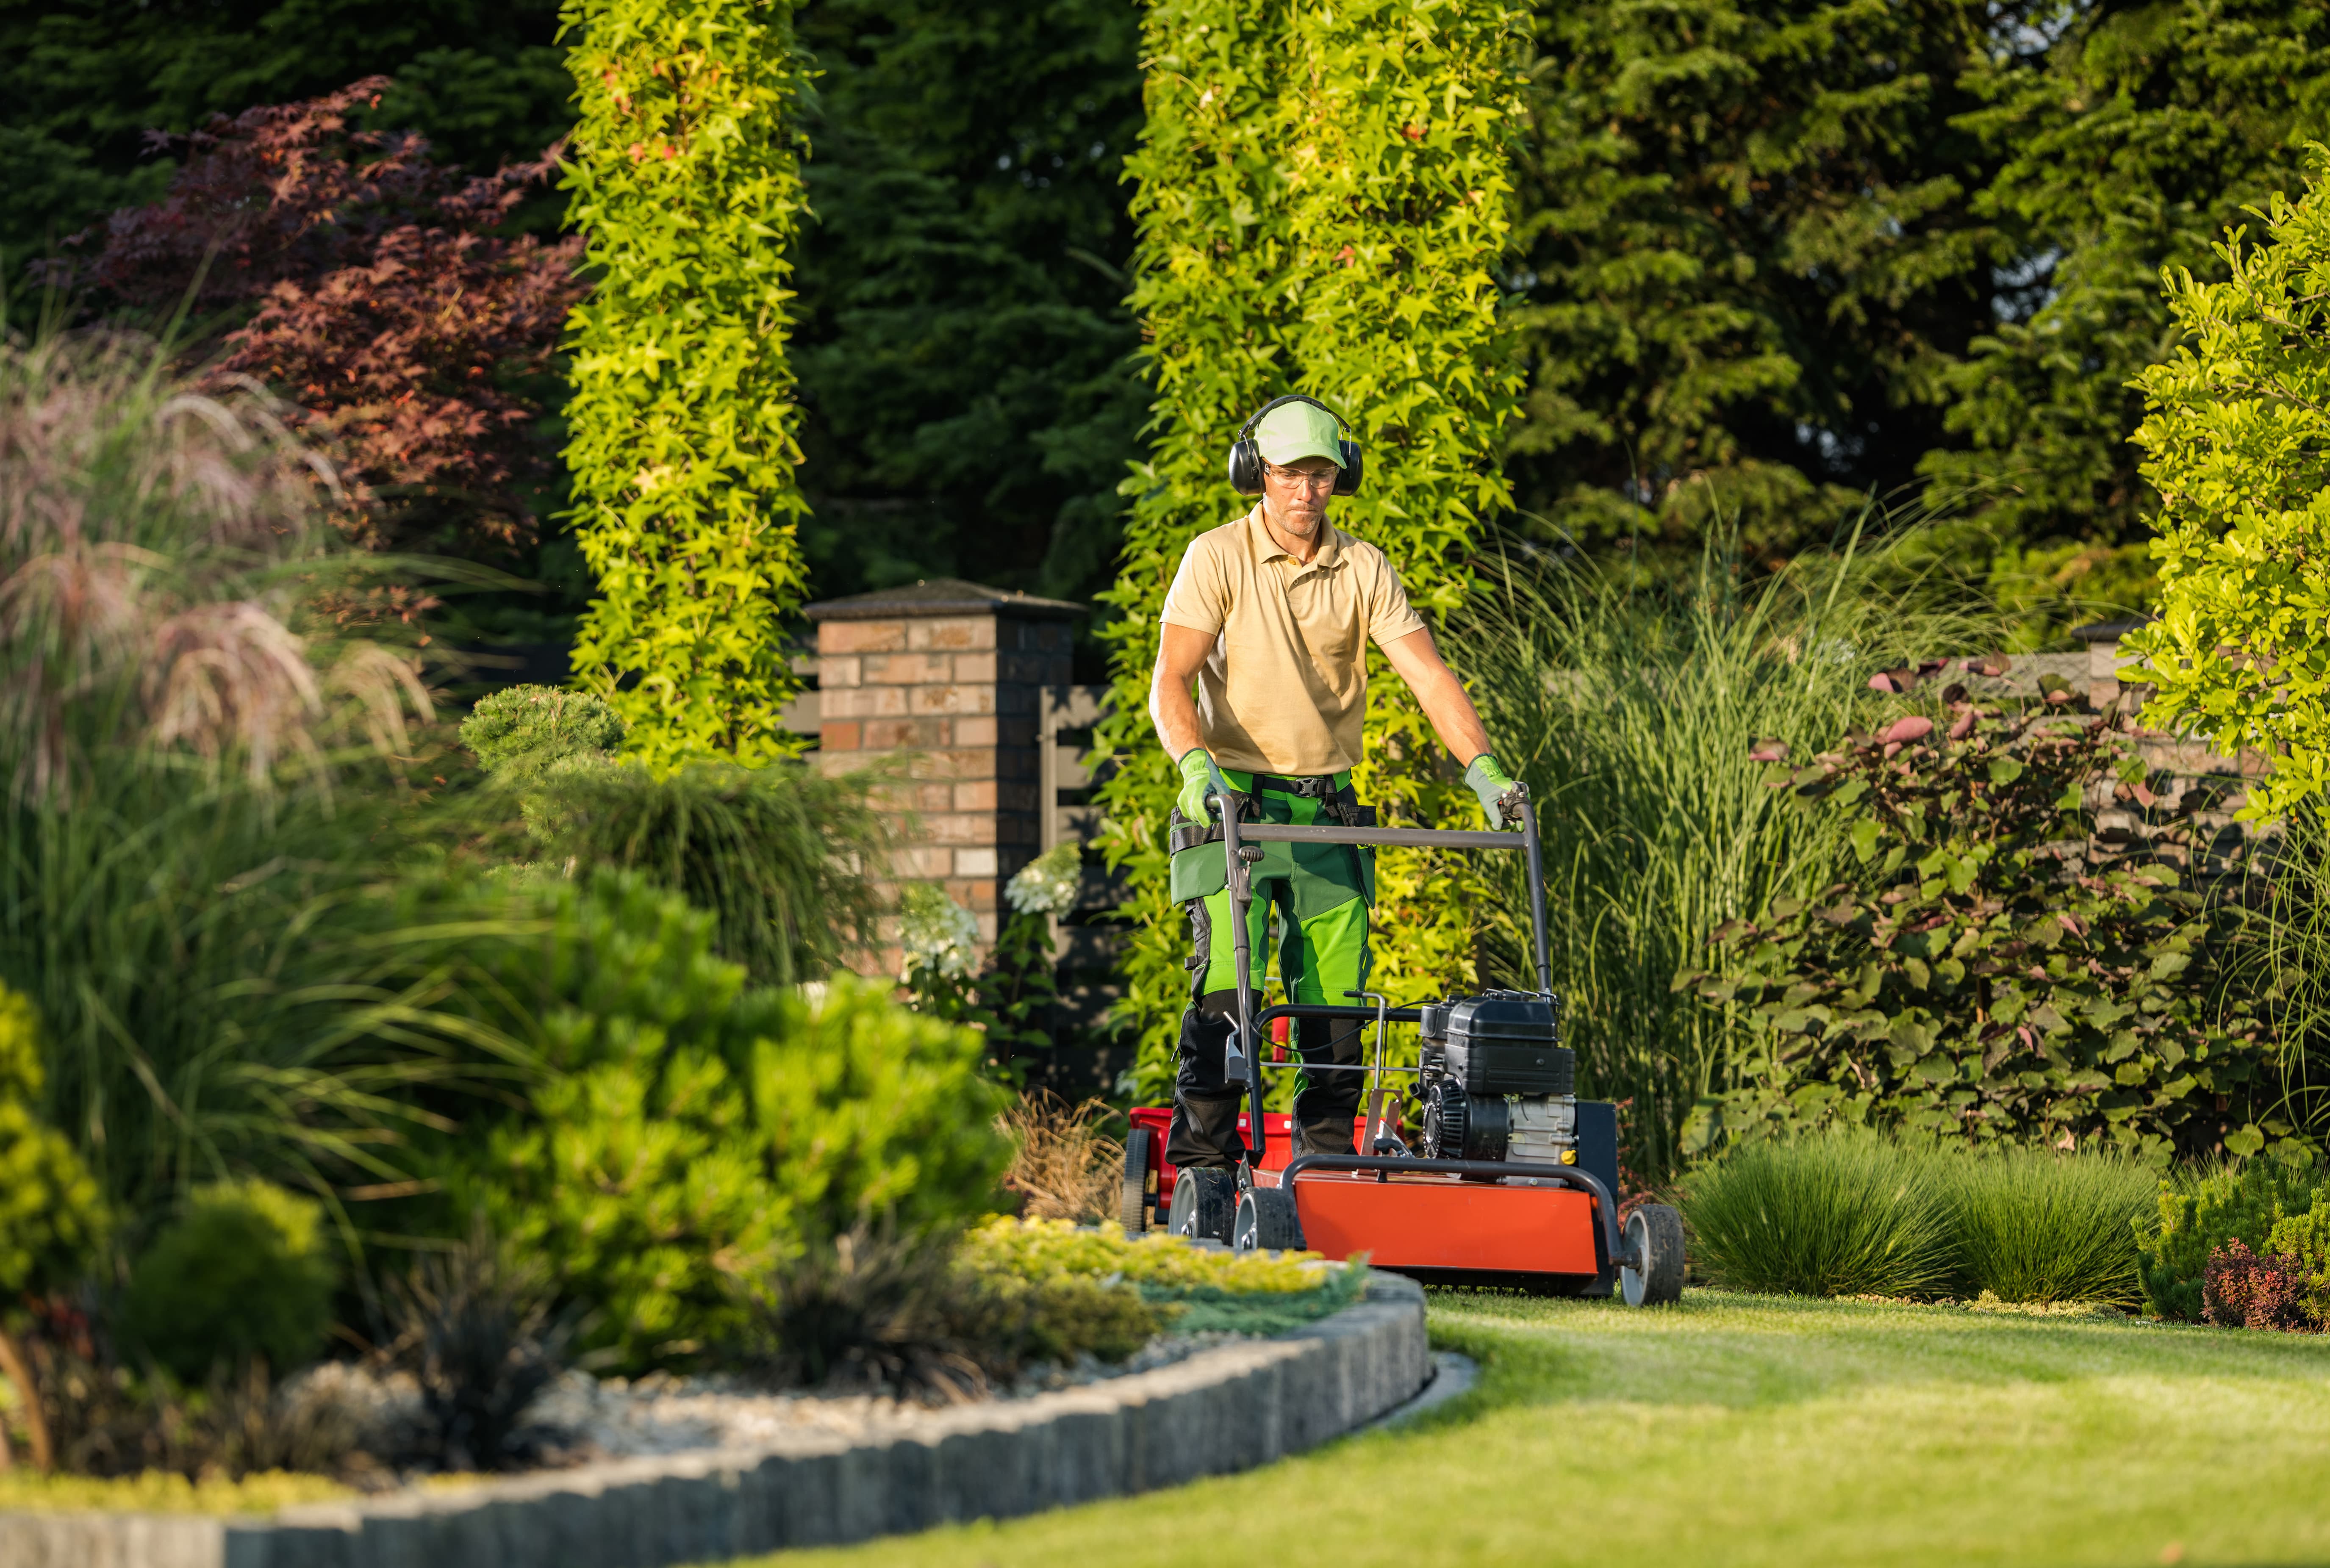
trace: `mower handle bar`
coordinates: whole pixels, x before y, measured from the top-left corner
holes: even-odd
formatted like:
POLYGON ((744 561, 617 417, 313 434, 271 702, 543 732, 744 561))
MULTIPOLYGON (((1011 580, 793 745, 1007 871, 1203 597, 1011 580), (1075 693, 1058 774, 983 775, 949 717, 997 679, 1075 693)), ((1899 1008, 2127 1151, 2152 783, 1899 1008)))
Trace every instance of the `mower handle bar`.
MULTIPOLYGON (((1297 843, 1476 849, 1520 849, 1525 855, 1533 952, 1540 996, 1552 997, 1541 845, 1535 808, 1522 797, 1518 832, 1392 828, 1239 822, 1243 796, 1211 795, 1220 812, 1227 890, 1230 894, 1237 1015, 1225 1073, 1242 1067, 1252 1112, 1246 1161, 1241 1171, 1241 1185, 1249 1185, 1266 1152, 1264 1089, 1254 1001, 1248 913, 1252 902, 1252 865, 1260 852, 1248 852, 1247 844, 1297 843)), ((1364 1015, 1388 1017, 1389 1009, 1366 1011, 1364 1015)))
POLYGON ((1539 1180, 1552 1180, 1588 1194, 1595 1203, 1607 1260, 1614 1267, 1630 1263, 1615 1218, 1615 1206, 1608 1189, 1590 1173, 1577 1167, 1532 1162, 1425 1159, 1379 1156, 1308 1154, 1295 1157, 1280 1175, 1281 1188, 1291 1191, 1295 1176, 1306 1170, 1340 1171, 1435 1176, 1520 1176, 1539 1180))

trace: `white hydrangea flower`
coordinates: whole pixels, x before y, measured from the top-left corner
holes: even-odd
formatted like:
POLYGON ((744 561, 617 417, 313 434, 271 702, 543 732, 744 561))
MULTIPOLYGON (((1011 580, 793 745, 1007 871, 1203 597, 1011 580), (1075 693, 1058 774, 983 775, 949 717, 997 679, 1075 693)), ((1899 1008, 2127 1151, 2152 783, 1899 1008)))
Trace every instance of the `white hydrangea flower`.
POLYGON ((1006 887, 1006 898, 1015 912, 1021 914, 1065 914, 1074 910, 1081 878, 1081 845, 1068 840, 1037 858, 1010 879, 1006 887))
POLYGON ((925 883, 908 883, 901 892, 899 940, 907 969, 921 966, 943 976, 959 977, 970 974, 978 932, 973 914, 949 898, 940 887, 925 883))

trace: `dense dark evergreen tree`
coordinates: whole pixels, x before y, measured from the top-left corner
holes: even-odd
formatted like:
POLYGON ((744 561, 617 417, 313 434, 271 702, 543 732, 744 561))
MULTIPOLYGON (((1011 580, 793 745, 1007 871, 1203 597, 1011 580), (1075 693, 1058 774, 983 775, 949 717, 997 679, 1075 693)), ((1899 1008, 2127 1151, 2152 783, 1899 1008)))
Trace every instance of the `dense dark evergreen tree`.
POLYGON ((1871 490, 1886 496, 1913 481, 1918 458, 1944 438, 1938 377, 1988 325, 1988 261, 2002 241, 1971 207, 1998 160, 1959 120, 1980 105, 1959 83, 1984 58, 1992 6, 1984 0, 1904 0, 1887 5, 1793 0, 1588 0, 1544 8, 1524 179, 1520 324, 1532 376, 1527 412, 1510 461, 1527 528, 1596 549, 1618 541, 1695 548, 1713 509, 1737 523, 1752 555, 1769 561, 1829 541, 1871 490))
POLYGON ((438 152, 481 172, 535 156, 572 122, 563 51, 555 47, 556 0, 92 0, 14 1, 0 7, 0 243, 14 258, 78 230, 117 207, 154 200, 168 185, 172 165, 147 155, 147 130, 191 131, 211 115, 317 97, 370 74, 390 74, 397 83, 372 123, 425 133, 438 152))
POLYGON ((803 528, 817 592, 834 595, 933 575, 959 575, 1055 595, 1085 599, 1111 575, 1118 538, 1116 487, 1137 449, 1148 398, 1128 361, 1138 331, 1122 303, 1132 237, 1119 171, 1139 128, 1138 7, 1122 0, 815 0, 800 13, 800 35, 820 66, 807 175, 815 221, 804 230, 797 364, 806 410, 803 478, 815 513, 803 528))
POLYGON ((2141 601, 2152 579, 2147 541, 2157 498, 2136 472, 2142 454, 2128 442, 2143 406, 2126 383, 2174 345, 2160 283, 2163 267, 2188 268, 2207 280, 2224 277, 2213 248, 2273 191, 2299 191, 2304 143, 2330 136, 2330 4, 2167 0, 2151 4, 2059 5, 2029 20, 2030 55, 1991 63, 1967 80, 1986 106, 1964 122, 2001 166, 1975 208, 2008 239, 1995 291, 1998 323, 1939 377, 1949 437, 1920 468, 1987 526, 1994 591, 2027 612, 2033 639, 2116 605, 2141 601))

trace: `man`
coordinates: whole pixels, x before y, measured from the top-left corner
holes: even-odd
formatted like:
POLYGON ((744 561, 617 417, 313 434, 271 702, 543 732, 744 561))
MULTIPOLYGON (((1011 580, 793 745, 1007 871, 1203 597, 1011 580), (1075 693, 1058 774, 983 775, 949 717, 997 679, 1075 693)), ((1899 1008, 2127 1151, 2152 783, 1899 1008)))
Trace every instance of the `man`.
MULTIPOLYGON (((1258 468, 1260 502, 1244 517, 1200 535, 1190 543, 1166 599, 1149 711, 1184 780, 1174 815, 1173 896, 1189 910, 1193 940, 1191 1004, 1182 1017, 1168 1158, 1177 1166, 1227 1167, 1243 1153, 1236 1127, 1241 1087, 1226 1079, 1226 1048, 1235 1017, 1236 982, 1224 857, 1210 815, 1229 790, 1250 796, 1247 817, 1272 822, 1371 821, 1351 793, 1348 772, 1360 759, 1366 694, 1365 642, 1371 638, 1407 684, 1496 827, 1524 796, 1493 754, 1473 702, 1442 658, 1384 553, 1328 523, 1330 499, 1348 467, 1356 481, 1359 455, 1331 412, 1308 400, 1281 399, 1258 414, 1232 461, 1233 482, 1250 486, 1258 468)), ((1333 845, 1270 845, 1255 867, 1249 929, 1255 987, 1262 984, 1271 909, 1281 914, 1280 976, 1291 1001, 1342 1004, 1369 982, 1368 911, 1373 893, 1373 852, 1333 845)), ((1350 1153, 1363 1074, 1326 1071, 1301 1077, 1293 1109, 1295 1152, 1350 1153)), ((1297 1048, 1306 1064, 1359 1063, 1361 1026, 1352 1020, 1299 1020, 1297 1048)))

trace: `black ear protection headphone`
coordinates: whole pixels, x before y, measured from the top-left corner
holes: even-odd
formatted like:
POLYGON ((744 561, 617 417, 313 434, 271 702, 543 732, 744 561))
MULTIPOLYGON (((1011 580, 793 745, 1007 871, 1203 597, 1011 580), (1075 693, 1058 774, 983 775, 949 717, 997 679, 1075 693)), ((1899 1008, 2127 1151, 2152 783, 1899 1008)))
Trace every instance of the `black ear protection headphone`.
MULTIPOLYGON (((1343 427, 1340 417, 1317 400, 1302 394, 1291 394, 1274 399, 1246 421, 1229 452, 1227 466, 1228 483, 1236 493, 1251 496, 1263 493, 1264 461, 1252 434, 1258 421, 1275 408, 1290 402, 1304 402, 1327 412, 1337 420, 1339 433, 1343 427)), ((1347 496, 1359 491, 1364 464, 1359 444, 1339 437, 1338 444, 1341 458, 1333 494, 1347 496)))

